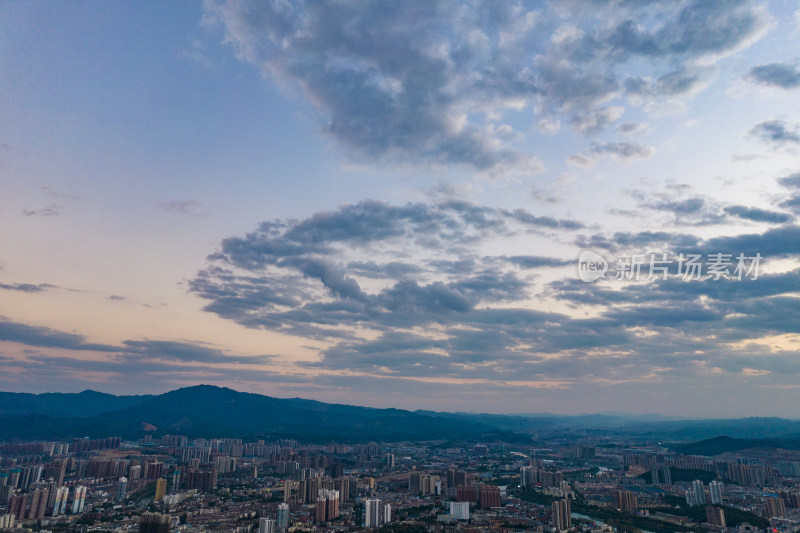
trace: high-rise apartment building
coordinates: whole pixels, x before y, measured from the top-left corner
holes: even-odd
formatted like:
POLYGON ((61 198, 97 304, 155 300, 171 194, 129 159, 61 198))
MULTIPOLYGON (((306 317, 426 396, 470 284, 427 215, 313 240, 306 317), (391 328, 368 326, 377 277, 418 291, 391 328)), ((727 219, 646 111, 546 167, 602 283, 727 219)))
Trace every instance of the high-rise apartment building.
POLYGON ((156 485, 154 497, 154 501, 158 502, 162 501, 167 491, 167 480, 164 478, 160 478, 156 481, 156 485))
POLYGON ((632 492, 623 490, 617 490, 615 493, 615 507, 624 511, 630 511, 638 508, 638 499, 636 494, 632 492))
POLYGON ((84 509, 87 488, 84 486, 76 486, 73 490, 73 497, 71 510, 72 514, 82 513, 84 509))
POLYGON ((768 497, 765 502, 765 517, 769 519, 774 518, 786 518, 786 513, 784 501, 780 498, 768 497))
POLYGON ((259 526, 258 533, 276 533, 276 520, 271 519, 267 518, 260 518, 259 522, 259 526))
POLYGON ((454 501, 449 503, 450 510, 450 514, 457 520, 469 520, 469 502, 463 501, 456 502, 454 501))
POLYGON ((118 489, 116 499, 119 503, 125 499, 127 492, 127 478, 121 477, 118 483, 118 489))
POLYGON ((709 491, 710 503, 713 505, 722 505, 722 491, 724 483, 716 481, 711 481, 709 484, 709 491))
POLYGON ((166 514, 144 512, 140 517, 138 533, 169 533, 170 529, 170 516, 166 514))
POLYGON ((529 466, 523 466, 520 470, 520 483, 523 487, 528 486, 535 486, 537 482, 536 471, 535 467, 529 466))
POLYGON ((56 495, 52 511, 52 516, 58 516, 66 514, 67 505, 69 490, 69 488, 63 486, 56 489, 56 495))
POLYGON ((552 513, 552 524, 556 531, 567 531, 571 526, 571 502, 567 499, 566 499, 553 502, 551 507, 552 513))
POLYGON ((724 510, 720 507, 708 506, 706 508, 706 518, 708 523, 715 526, 725 527, 726 526, 724 510))
POLYGON ((335 490, 323 489, 319 491, 316 503, 316 522, 326 522, 339 517, 339 492, 335 490))
POLYGON ((380 524, 381 499, 367 499, 365 502, 365 514, 364 527, 369 528, 377 528, 380 524))
POLYGON ((279 504, 278 508, 277 517, 277 527, 280 533, 284 533, 288 530, 290 510, 289 505, 284 502, 279 504))
POLYGON ((47 506, 47 502, 49 495, 49 490, 45 488, 35 490, 30 493, 30 507, 27 518, 32 519, 39 519, 44 517, 47 506))
POLYGON ((28 498, 28 494, 12 494, 8 508, 8 513, 14 516, 17 521, 24 520, 26 517, 26 510, 28 498))
POLYGON ((164 462, 152 462, 145 465, 144 476, 146 479, 155 480, 159 478, 163 477, 164 471, 164 462))

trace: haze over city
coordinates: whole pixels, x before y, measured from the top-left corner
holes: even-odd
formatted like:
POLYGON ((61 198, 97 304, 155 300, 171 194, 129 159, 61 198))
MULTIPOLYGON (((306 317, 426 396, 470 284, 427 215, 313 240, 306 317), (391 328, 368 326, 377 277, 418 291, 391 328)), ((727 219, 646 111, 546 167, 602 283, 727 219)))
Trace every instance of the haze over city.
POLYGON ((800 225, 800 11, 793 2, 401 2, 229 2, 15 2, 0 7, 0 391, 73 392, 89 389, 115 394, 153 394, 202 383, 285 398, 296 397, 375 407, 502 413, 657 413, 695 418, 766 416, 800 418, 800 225), (589 250, 608 263, 603 279, 582 281, 578 257, 589 250), (702 257, 702 276, 687 276, 680 255, 702 257))

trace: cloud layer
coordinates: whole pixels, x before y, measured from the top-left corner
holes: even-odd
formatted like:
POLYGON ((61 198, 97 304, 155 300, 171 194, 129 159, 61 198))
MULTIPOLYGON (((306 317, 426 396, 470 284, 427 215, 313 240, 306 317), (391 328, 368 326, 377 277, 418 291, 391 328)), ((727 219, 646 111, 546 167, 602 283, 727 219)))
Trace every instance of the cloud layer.
MULTIPOLYGON (((761 338, 800 334, 794 315, 798 310, 799 271, 762 275, 755 281, 657 279, 642 283, 610 281, 588 284, 579 281, 572 266, 581 246, 642 253, 659 248, 674 258, 680 253, 761 255, 767 259, 800 258, 800 227, 786 224, 735 236, 708 238, 673 231, 589 234, 579 222, 458 202, 396 206, 367 201, 298 220, 265 222, 253 233, 224 240, 218 252, 209 257, 210 265, 189 283, 192 291, 206 301, 206 310, 244 325, 320 341, 319 360, 302 364, 309 369, 409 379, 469 380, 539 387, 561 387, 586 383, 613 383, 712 378, 714 372, 743 375, 747 372, 797 374, 800 370, 795 351, 759 344, 761 338), (560 243, 572 238, 574 255, 554 257, 536 255, 488 255, 480 253, 487 243, 533 237, 560 243), (558 301, 561 311, 543 310, 558 301)), ((717 205, 719 217, 731 216, 763 224, 782 224, 792 218, 785 213, 736 205, 717 205)), ((694 216, 710 208, 703 199, 645 202, 651 208, 694 216)))
MULTIPOLYGON (((238 57, 293 93, 298 89, 320 111, 323 129, 353 157, 369 161, 385 159, 429 165, 460 165, 485 174, 530 173, 540 167, 538 157, 515 142, 527 132, 505 118, 521 112, 528 115, 528 126, 542 120, 551 125, 563 114, 577 135, 595 135, 622 116, 625 107, 604 105, 613 100, 637 104, 689 94, 704 86, 714 73, 713 62, 760 37, 767 24, 766 16, 753 4, 694 1, 648 3, 617 0, 531 3, 468 1, 378 3, 363 1, 330 3, 231 1, 207 4, 206 24, 219 26, 238 57)), ((648 156, 651 149, 627 143, 595 144, 587 156, 609 154, 622 158, 648 156)))

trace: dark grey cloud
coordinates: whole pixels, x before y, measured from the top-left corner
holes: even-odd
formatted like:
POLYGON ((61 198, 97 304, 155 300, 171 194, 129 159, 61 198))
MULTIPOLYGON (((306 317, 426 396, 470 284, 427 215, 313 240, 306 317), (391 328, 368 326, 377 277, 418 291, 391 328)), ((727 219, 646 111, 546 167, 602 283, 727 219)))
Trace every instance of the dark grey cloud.
MULTIPOLYGON (((548 2, 532 5, 475 0, 434 2, 414 1, 388 5, 365 2, 331 3, 299 1, 290 3, 264 3, 252 1, 220 1, 207 4, 206 20, 218 24, 237 56, 289 91, 300 90, 320 111, 324 130, 353 157, 369 160, 413 161, 421 165, 458 164, 489 174, 528 173, 536 169, 539 162, 514 144, 515 132, 502 118, 506 112, 530 104, 546 119, 563 114, 574 117, 573 128, 580 134, 592 134, 617 118, 606 104, 636 82, 625 70, 645 59, 650 98, 685 94, 702 85, 713 72, 713 61, 759 37, 766 23, 754 2, 624 2, 548 2), (576 32, 562 23, 568 19, 576 32)), ((605 152, 630 158, 630 150, 618 145, 605 152)))
POLYGON ((751 68, 747 76, 751 80, 760 84, 774 86, 788 90, 800 87, 800 65, 797 60, 782 62, 775 62, 762 65, 751 68))
POLYGON ((59 348, 71 350, 106 351, 115 351, 119 349, 113 346, 88 342, 84 336, 77 334, 63 332, 45 327, 32 326, 11 321, 4 317, 0 317, 0 340, 25 344, 31 346, 59 348))
POLYGON ((788 257, 800 254, 800 227, 793 225, 787 225, 776 228, 772 228, 760 234, 755 233, 713 238, 706 241, 704 246, 707 250, 724 251, 731 253, 744 253, 748 255, 759 253, 763 256, 776 257, 788 257))
POLYGON ((32 293, 37 293, 52 289, 59 288, 55 285, 45 283, 41 284, 15 283, 8 284, 0 282, 0 289, 32 293))
POLYGON ((504 257, 503 258, 520 267, 530 269, 542 267, 553 267, 564 266, 574 263, 572 261, 549 257, 525 255, 504 257))
POLYGON ((796 213, 800 213, 800 194, 796 194, 791 196, 787 199, 781 202, 780 202, 779 206, 787 209, 791 210, 796 213))
POLYGON ((515 219, 519 221, 534 227, 559 228, 569 230, 580 229, 584 227, 583 223, 573 220, 556 219, 548 216, 536 216, 522 209, 515 209, 512 214, 515 219))
POLYGON ((726 213, 740 218, 757 222, 780 223, 785 223, 790 221, 794 218, 789 214, 738 205, 725 207, 724 210, 726 213))
POLYGON ((778 181, 782 186, 789 188, 793 188, 800 189, 800 171, 787 176, 779 178, 778 181))
POLYGON ((384 279, 400 279, 418 276, 424 272, 423 268, 414 264, 403 262, 391 262, 384 264, 379 264, 373 261, 353 261, 348 264, 348 270, 357 275, 369 278, 384 279))
POLYGON ((60 215, 63 210, 63 206, 59 204, 51 204, 43 208, 37 209, 23 209, 23 215, 26 216, 55 217, 60 215))
POLYGON ((800 144, 800 127, 796 124, 791 126, 788 122, 781 120, 774 119, 761 122, 749 130, 748 134, 764 142, 778 146, 796 144, 800 144))
POLYGON ((683 193, 687 190, 680 188, 651 196, 641 194, 639 206, 651 210, 660 211, 672 214, 676 225, 703 225, 718 224, 724 222, 726 218, 726 214, 719 203, 708 198, 700 196, 685 197, 683 193))
POLYGON ((263 364, 273 362, 274 356, 269 355, 247 356, 238 356, 228 354, 219 349, 192 343, 169 341, 141 340, 128 340, 123 342, 123 348, 125 355, 134 355, 149 359, 160 359, 181 362, 263 364))
POLYGON ((643 254, 660 247, 661 251, 676 254, 681 252, 706 254, 710 253, 743 254, 750 256, 760 253, 764 257, 782 258, 800 255, 800 227, 793 225, 783 225, 768 229, 762 233, 751 233, 702 239, 690 234, 674 233, 666 231, 658 232, 645 231, 641 232, 618 232, 610 236, 599 234, 578 237, 574 243, 581 248, 597 248, 614 252, 623 251, 634 251, 643 254))
POLYGON ((175 361, 203 363, 221 363, 262 364, 271 362, 274 357, 270 355, 248 356, 229 355, 221 350, 197 343, 149 340, 126 340, 120 345, 101 344, 88 342, 83 335, 65 332, 45 327, 34 326, 12 321, 4 317, 0 317, 0 341, 20 343, 29 346, 77 351, 105 352, 120 357, 129 357, 133 356, 144 359, 157 359, 175 361))
POLYGON ((700 197, 696 197, 678 201, 667 201, 655 203, 648 206, 653 209, 670 211, 678 215, 695 215, 703 212, 706 207, 706 201, 700 197))

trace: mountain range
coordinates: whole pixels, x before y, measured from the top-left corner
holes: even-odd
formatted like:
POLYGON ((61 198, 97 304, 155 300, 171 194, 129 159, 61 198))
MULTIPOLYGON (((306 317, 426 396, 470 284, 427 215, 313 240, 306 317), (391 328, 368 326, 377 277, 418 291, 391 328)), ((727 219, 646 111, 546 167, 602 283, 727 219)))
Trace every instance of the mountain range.
POLYGON ((529 443, 540 432, 578 435, 587 430, 601 436, 684 443, 723 436, 750 440, 735 443, 720 441, 698 446, 692 453, 709 452, 749 444, 758 439, 774 439, 761 444, 786 444, 781 438, 796 439, 800 432, 800 421, 777 418, 756 418, 705 420, 676 420, 660 416, 627 415, 618 413, 568 416, 543 413, 507 415, 385 409, 326 403, 299 398, 283 399, 208 385, 199 385, 175 390, 159 395, 117 396, 89 390, 74 394, 64 393, 35 394, 0 392, 0 440, 50 440, 86 437, 95 438, 115 436, 133 440, 147 434, 183 434, 191 437, 294 438, 310 442, 332 442, 424 440, 463 440, 529 443))
POLYGON ((379 409, 326 403, 302 399, 281 399, 207 385, 199 385, 176 390, 155 396, 115 396, 89 391, 73 394, 43 394, 39 395, 4 393, 0 394, 0 440, 61 439, 65 438, 119 436, 125 438, 137 438, 147 433, 164 434, 183 434, 192 437, 286 437, 312 441, 383 440, 418 440, 460 438, 477 438, 504 431, 498 428, 476 423, 468 424, 398 409, 379 409))

